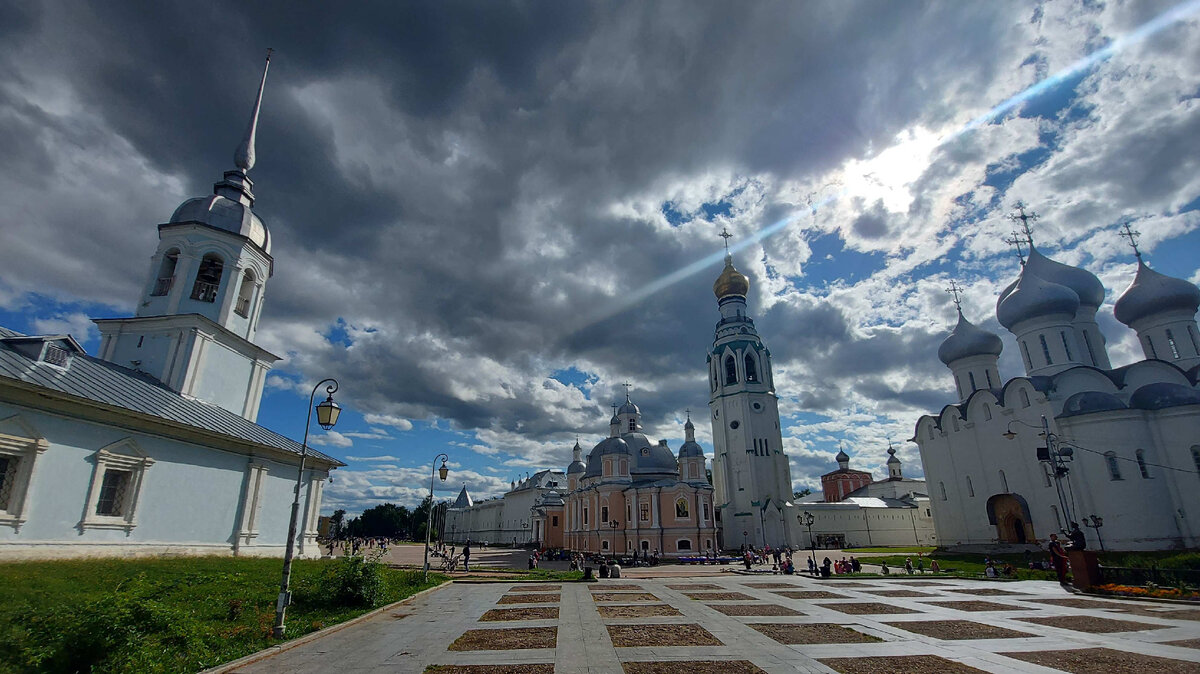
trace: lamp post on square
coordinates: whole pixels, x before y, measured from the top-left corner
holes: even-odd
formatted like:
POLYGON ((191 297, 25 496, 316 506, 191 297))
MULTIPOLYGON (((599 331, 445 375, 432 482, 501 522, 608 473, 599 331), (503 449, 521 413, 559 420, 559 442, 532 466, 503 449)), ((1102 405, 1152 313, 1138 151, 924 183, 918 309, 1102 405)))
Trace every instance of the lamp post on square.
POLYGON ((448 474, 448 468, 446 462, 448 459, 448 454, 442 453, 433 458, 432 466, 436 466, 438 460, 442 460, 442 465, 435 470, 431 469, 431 477, 429 497, 429 507, 427 523, 426 538, 424 554, 424 582, 428 582, 429 566, 429 551, 431 538, 432 518, 434 508, 433 493, 434 495, 435 474, 440 477, 442 482, 446 481, 448 474))
POLYGON ((813 568, 816 568, 815 549, 815 541, 812 535, 812 527, 815 521, 815 516, 811 513, 805 510, 798 518, 801 524, 807 528, 810 541, 810 549, 813 568))
POLYGON ((328 378, 318 382, 311 393, 299 468, 294 491, 294 498, 291 511, 280 590, 277 601, 275 622, 272 631, 273 638, 282 638, 285 633, 285 615, 287 606, 292 602, 289 588, 294 546, 296 537, 300 495, 307 455, 307 442, 316 391, 326 383, 327 399, 315 407, 318 417, 318 423, 324 430, 331 430, 336 423, 341 411, 340 405, 333 401, 332 394, 338 391, 338 382, 334 379, 328 378))

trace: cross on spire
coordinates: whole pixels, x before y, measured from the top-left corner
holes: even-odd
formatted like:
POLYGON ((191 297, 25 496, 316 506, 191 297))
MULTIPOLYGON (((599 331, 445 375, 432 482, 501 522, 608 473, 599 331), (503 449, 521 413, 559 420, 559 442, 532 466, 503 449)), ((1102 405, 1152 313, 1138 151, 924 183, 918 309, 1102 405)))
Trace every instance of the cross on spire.
MULTIPOLYGON (((954 303, 961 314, 961 299, 960 294, 964 289, 956 283, 956 281, 952 279, 950 282, 950 287, 945 289, 945 292, 952 294, 954 303)), ((889 447, 890 445, 890 439, 889 441, 889 447)))
POLYGON ((1017 201, 1015 206, 1019 212, 1008 215, 1007 218, 1015 222, 1019 220, 1026 240, 1032 249, 1033 242, 1032 231, 1028 221, 1032 220, 1037 221, 1040 216, 1036 213, 1031 211, 1026 213, 1026 206, 1022 201, 1017 201))
POLYGON ((1137 238, 1142 233, 1132 230, 1130 226, 1131 220, 1127 218, 1123 224, 1119 235, 1127 238, 1134 251, 1135 255, 1140 262, 1141 258, 1141 254, 1137 244, 1137 238))
POLYGON ((1019 232, 1014 231, 1011 238, 1003 239, 1004 242, 1015 247, 1022 267, 1025 263, 1025 255, 1021 244, 1028 243, 1027 239, 1023 238, 1023 235, 1019 232))
POLYGON ((729 254, 729 240, 733 235, 728 232, 727 228, 723 228, 722 232, 718 235, 725 239, 725 246, 727 257, 729 254))
POLYGON ((621 384, 626 390, 626 401, 629 402, 630 400, 630 390, 632 386, 631 382, 626 381, 625 383, 621 384))

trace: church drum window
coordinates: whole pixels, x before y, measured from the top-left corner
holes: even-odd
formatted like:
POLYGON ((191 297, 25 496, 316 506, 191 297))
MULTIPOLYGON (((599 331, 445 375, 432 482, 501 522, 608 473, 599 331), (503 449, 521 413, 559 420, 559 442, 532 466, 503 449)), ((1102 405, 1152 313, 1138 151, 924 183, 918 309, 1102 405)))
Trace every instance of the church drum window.
POLYGON ((1097 365, 1097 363, 1094 352, 1088 332, 1084 331, 1082 335, 1089 358, 1092 365, 1097 365))
POLYGON ((179 249, 171 249, 164 255, 159 272, 155 281, 155 285, 151 293, 152 296, 166 296, 172 287, 177 265, 179 253, 179 249))
POLYGON ((725 385, 732 385, 737 383, 736 363, 732 355, 730 355, 725 358, 725 385))
POLYGON ((1180 353, 1172 332, 1170 329, 1166 329, 1165 333, 1168 345, 1172 355, 1173 359, 1180 359, 1180 353))
POLYGON ((1039 342, 1047 365, 1053 364, 1053 362, 1048 346, 1046 339, 1044 334, 1038 334, 1039 342))
POLYGON ((1136 460, 1138 465, 1141 476, 1144 479, 1148 479, 1151 477, 1145 459, 1144 450, 1138 449, 1135 453, 1136 460))
POLYGON ((1066 356, 1068 361, 1073 360, 1072 353, 1069 344, 1067 335, 1065 331, 1060 331, 1060 335, 1066 356))
POLYGON ((1190 450, 1194 465, 1196 468, 1198 474, 1200 474, 1200 445, 1193 445, 1190 450))
POLYGON ((1145 343, 1146 351, 1150 359, 1154 359, 1158 358, 1154 345, 1150 336, 1146 334, 1145 339, 1145 343))
MULTIPOLYGON (((966 476, 966 484, 968 493, 968 497, 974 497, 975 495, 972 481, 970 476, 966 476)), ((943 490, 944 493, 944 487, 943 490)))
POLYGON ((989 389, 994 388, 994 384, 992 380, 990 370, 985 370, 985 376, 987 384, 989 389))
POLYGON ((677 519, 684 519, 689 517, 689 510, 687 498, 681 497, 676 500, 675 507, 675 515, 677 519))
POLYGON ((1025 362, 1027 369, 1032 369, 1033 367, 1027 344, 1024 340, 1020 342, 1022 352, 1025 362))
POLYGON ((1117 481, 1122 479, 1120 468, 1115 452, 1110 451, 1105 453, 1105 459, 1110 476, 1110 480, 1117 481))
POLYGON ((702 516, 704 520, 708 520, 710 516, 709 513, 709 505, 706 501, 702 505, 702 516))
POLYGON ((968 373, 971 390, 972 393, 977 390, 977 386, 974 374, 973 372, 968 373))
POLYGON ((243 274, 239 290, 237 301, 234 308, 235 313, 247 319, 250 315, 250 311, 255 285, 255 278, 253 272, 247 268, 243 274))
POLYGON ((224 263, 220 257, 214 254, 208 254, 203 257, 196 278, 191 295, 191 299, 209 303, 215 302, 223 270, 224 263))
POLYGON ((1009 493, 1010 491, 1005 472, 1001 469, 999 472, 999 477, 1003 493, 1009 493))
POLYGON ((744 359, 744 362, 746 374, 746 382, 757 382, 759 378, 758 377, 757 369, 755 361, 751 354, 747 353, 744 359))
POLYGON ((947 500, 947 493, 945 487, 944 482, 939 481, 940 498, 944 501, 947 500))

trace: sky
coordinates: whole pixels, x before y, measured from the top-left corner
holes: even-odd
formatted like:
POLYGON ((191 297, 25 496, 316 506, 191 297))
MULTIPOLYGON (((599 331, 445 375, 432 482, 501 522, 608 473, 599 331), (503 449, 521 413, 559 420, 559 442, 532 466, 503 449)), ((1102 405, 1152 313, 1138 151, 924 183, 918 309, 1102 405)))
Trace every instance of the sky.
POLYGON ((896 444, 907 476, 922 475, 912 432, 918 417, 955 401, 952 378, 935 353, 955 321, 949 281, 963 284, 965 316, 1004 337, 1003 377, 1023 374, 1011 337, 995 320, 995 297, 1019 272, 1008 216, 1020 200, 1041 217, 1032 226, 1039 251, 1097 273, 1110 293, 1098 317, 1115 367, 1142 358, 1131 331, 1114 320, 1111 306, 1135 273, 1133 253, 1116 229, 1131 220, 1148 264, 1169 275, 1200 282, 1200 1, 913 2, 839 0, 828 2, 378 2, 347 7, 289 2, 0 3, 0 325, 26 333, 70 333, 93 355, 99 338, 90 318, 132 315, 156 248, 157 228, 184 199, 211 193, 242 137, 268 46, 274 49, 258 132, 254 207, 271 231, 275 264, 256 342, 282 357, 270 374, 258 422, 300 440, 308 396, 318 379, 336 377, 345 414, 332 432, 312 431, 311 444, 347 463, 326 488, 324 509, 357 512, 383 501, 411 505, 428 493, 433 456, 446 451, 451 475, 434 496, 451 499, 465 485, 476 499, 500 495, 518 477, 543 468, 566 469, 576 437, 587 450, 608 434, 607 420, 629 381, 648 435, 680 447, 687 409, 711 458, 705 357, 719 316, 711 287, 722 267, 722 229, 729 228, 735 265, 750 278, 749 311, 772 355, 785 446, 796 488, 816 486, 842 445, 856 467, 884 475, 888 442, 896 444))

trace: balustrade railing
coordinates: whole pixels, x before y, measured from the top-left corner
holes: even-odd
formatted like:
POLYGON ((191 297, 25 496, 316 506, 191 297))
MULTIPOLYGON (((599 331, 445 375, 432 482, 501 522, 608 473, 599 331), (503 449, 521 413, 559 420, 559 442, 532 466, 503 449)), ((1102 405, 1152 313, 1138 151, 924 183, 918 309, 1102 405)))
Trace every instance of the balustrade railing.
POLYGON ((157 279, 155 286, 151 295, 154 296, 164 296, 168 294, 173 284, 173 276, 169 277, 161 277, 157 279))
POLYGON ((195 282, 191 296, 192 299, 210 303, 215 302, 219 286, 218 284, 199 281, 195 282))

